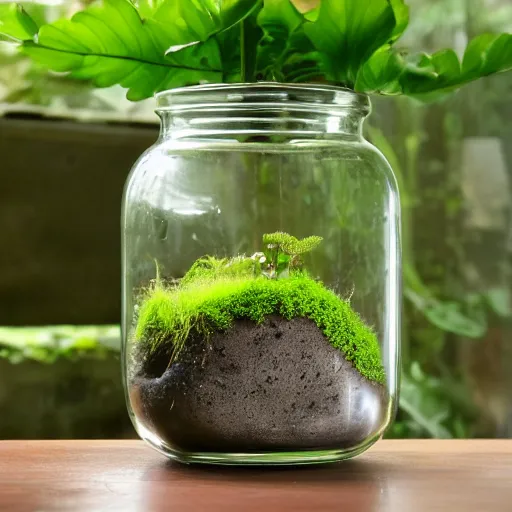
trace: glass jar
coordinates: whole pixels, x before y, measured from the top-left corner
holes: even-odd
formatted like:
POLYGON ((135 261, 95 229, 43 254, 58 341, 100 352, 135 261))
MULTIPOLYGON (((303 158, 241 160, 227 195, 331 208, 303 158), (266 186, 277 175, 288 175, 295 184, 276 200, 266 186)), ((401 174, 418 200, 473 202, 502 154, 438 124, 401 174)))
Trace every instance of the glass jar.
POLYGON ((399 197, 393 172, 381 153, 363 138, 362 125, 371 108, 368 97, 330 85, 249 84, 196 86, 160 93, 157 98, 161 129, 160 139, 137 161, 128 179, 123 202, 123 361, 129 413, 140 436, 169 457, 186 462, 261 464, 292 464, 334 461, 360 454, 378 440, 392 420, 396 408, 400 333, 400 256, 399 197))

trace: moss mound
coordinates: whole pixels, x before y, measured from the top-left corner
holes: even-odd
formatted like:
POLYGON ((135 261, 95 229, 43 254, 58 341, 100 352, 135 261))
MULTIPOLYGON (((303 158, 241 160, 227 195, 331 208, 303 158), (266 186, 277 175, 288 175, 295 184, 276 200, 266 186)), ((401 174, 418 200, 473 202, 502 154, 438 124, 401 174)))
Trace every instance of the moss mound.
POLYGON ((301 271, 294 272, 284 279, 271 279, 255 274, 253 266, 247 263, 247 259, 220 260, 210 259, 197 261, 177 288, 165 289, 158 282, 154 289, 150 290, 141 305, 135 335, 138 343, 148 343, 148 351, 153 351, 165 344, 173 344, 173 358, 177 358, 189 335, 199 335, 208 338, 212 333, 229 329, 235 320, 248 319, 261 324, 267 315, 277 314, 289 320, 299 317, 306 317, 314 322, 334 347, 342 351, 346 357, 363 376, 370 380, 383 383, 385 376, 377 337, 370 327, 366 325, 350 305, 324 286, 301 271))

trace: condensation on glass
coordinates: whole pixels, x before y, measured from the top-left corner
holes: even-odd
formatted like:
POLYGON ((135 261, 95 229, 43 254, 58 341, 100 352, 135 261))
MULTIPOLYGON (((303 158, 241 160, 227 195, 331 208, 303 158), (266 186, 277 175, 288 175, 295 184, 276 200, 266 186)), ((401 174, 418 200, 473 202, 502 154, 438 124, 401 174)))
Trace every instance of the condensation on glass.
POLYGON ((381 437, 395 415, 399 370, 400 310, 400 254, 399 199, 395 177, 383 155, 362 136, 363 123, 370 111, 369 98, 344 89, 320 85, 260 84, 196 86, 160 93, 157 98, 161 129, 159 140, 140 157, 126 183, 122 212, 123 314, 123 362, 128 410, 139 435, 156 449, 173 458, 186 462, 288 464, 340 460, 363 452, 381 437), (165 310, 157 320, 146 319, 156 336, 144 341, 138 327, 145 302, 156 286, 172 291, 199 257, 229 258, 261 253, 263 233, 286 232, 300 239, 313 235, 324 238, 319 246, 304 258, 309 274, 348 303, 377 338, 385 377, 379 384, 362 377, 305 317, 279 334, 280 320, 272 317, 260 325, 241 320, 227 332, 213 333, 213 339, 185 340, 184 345, 205 343, 201 350, 187 349, 175 358, 158 327, 166 323, 165 310), (260 328, 262 338, 275 331, 275 343, 257 342, 260 328))

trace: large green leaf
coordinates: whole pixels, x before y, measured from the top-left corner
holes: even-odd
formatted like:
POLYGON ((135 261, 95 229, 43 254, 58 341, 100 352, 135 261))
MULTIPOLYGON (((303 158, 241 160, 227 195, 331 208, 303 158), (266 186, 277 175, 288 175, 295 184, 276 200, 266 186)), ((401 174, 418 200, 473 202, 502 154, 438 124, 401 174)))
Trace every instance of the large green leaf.
POLYGON ((320 55, 302 29, 305 19, 294 6, 290 0, 265 0, 262 10, 253 12, 244 20, 242 30, 237 26, 219 33, 215 36, 220 44, 224 69, 224 82, 265 80, 288 82, 302 81, 323 76, 319 65, 320 55))
POLYGON ((468 45, 461 64, 454 50, 442 50, 430 56, 424 54, 417 57, 407 65, 400 79, 403 92, 409 95, 423 95, 435 92, 436 94, 450 92, 464 84, 484 76, 512 69, 512 34, 483 34, 472 40, 468 45))
POLYGON ((273 28, 279 32, 282 28, 286 28, 286 33, 290 34, 302 24, 304 20, 303 16, 299 12, 292 3, 291 0, 264 0, 262 8, 258 16, 258 23, 266 33, 272 34, 273 28))
POLYGON ((33 20, 20 5, 14 4, 0 4, 0 36, 5 36, 7 39, 21 41, 31 39, 36 35, 38 28, 36 24, 33 20))
POLYGON ((325 56, 314 49, 310 40, 306 35, 303 29, 300 29, 291 34, 286 54, 283 60, 282 72, 284 77, 284 81, 295 83, 314 82, 319 80, 323 81, 327 67, 325 63, 325 56))
POLYGON ((205 41, 212 35, 229 28, 245 18, 261 2, 259 0, 164 0, 152 15, 152 19, 162 23, 167 26, 176 26, 190 35, 188 43, 199 41, 205 41))
POLYGON ((473 39, 468 45, 461 63, 455 52, 449 49, 439 51, 431 55, 423 53, 404 58, 390 48, 382 49, 374 54, 360 69, 355 89, 360 92, 380 92, 386 94, 393 94, 400 93, 426 99, 435 99, 453 91, 463 85, 484 76, 512 69, 512 34, 483 34, 473 39))
POLYGON ((222 77, 222 67, 218 46, 215 40, 210 40, 203 45, 186 48, 180 52, 166 55, 167 50, 174 45, 186 43, 188 34, 178 26, 174 27, 170 22, 166 25, 153 20, 142 20, 133 5, 127 0, 106 0, 99 6, 95 5, 74 15, 71 20, 60 20, 42 27, 37 36, 37 42, 25 41, 22 47, 23 52, 50 69, 57 71, 71 71, 75 78, 92 79, 96 86, 103 87, 119 84, 128 89, 127 97, 135 101, 151 96, 155 92, 175 87, 206 81, 219 82, 222 77))
POLYGON ((37 25, 24 10, 13 4, 0 4, 0 38, 21 42, 22 51, 52 70, 70 72, 75 78, 92 80, 97 87, 120 84, 128 89, 128 98, 134 100, 145 98, 160 90, 206 82, 224 82, 266 80, 289 82, 331 82, 353 88, 360 93, 404 94, 425 99, 434 99, 482 76, 512 69, 512 34, 482 35, 470 42, 461 63, 453 50, 443 50, 432 55, 421 54, 406 57, 392 48, 408 25, 409 13, 403 0, 323 0, 310 10, 301 3, 302 13, 289 0, 132 0, 104 0, 78 13, 70 20, 61 20, 37 29, 37 25))
POLYGON ((291 34, 303 24, 304 19, 291 2, 290 0, 264 0, 264 5, 258 16, 257 21, 263 32, 263 36, 258 44, 257 59, 257 67, 263 78, 267 80, 273 80, 284 81, 283 71, 282 73, 283 62, 287 52, 291 50, 291 34))
POLYGON ((390 46, 384 46, 372 55, 372 57, 365 63, 359 69, 354 87, 356 91, 364 92, 368 94, 373 93, 386 94, 390 95, 397 94, 401 94, 402 88, 399 79, 404 67, 403 59, 396 53, 390 50, 390 46))
POLYGON ((355 84, 359 68, 375 52, 382 46, 399 35, 403 22, 403 14, 399 7, 402 2, 397 2, 394 9, 389 0, 322 0, 319 12, 315 21, 306 23, 304 30, 315 46, 317 50, 329 56, 328 79, 350 86, 355 84), (401 19, 398 24, 395 14, 395 7, 401 19))
POLYGON ((214 36, 218 42, 220 47, 223 66, 223 82, 228 83, 249 82, 253 82, 257 79, 256 74, 257 43, 262 37, 263 33, 256 20, 256 14, 252 13, 242 21, 243 25, 236 25, 226 30, 220 32, 214 36))
POLYGON ((155 12, 166 0, 136 0, 132 3, 134 3, 138 11, 142 18, 149 18, 153 16, 155 12))
POLYGON ((404 0, 389 0, 394 13, 395 21, 395 27, 391 37, 390 42, 393 42, 400 38, 403 33, 409 24, 409 8, 404 2, 404 0))

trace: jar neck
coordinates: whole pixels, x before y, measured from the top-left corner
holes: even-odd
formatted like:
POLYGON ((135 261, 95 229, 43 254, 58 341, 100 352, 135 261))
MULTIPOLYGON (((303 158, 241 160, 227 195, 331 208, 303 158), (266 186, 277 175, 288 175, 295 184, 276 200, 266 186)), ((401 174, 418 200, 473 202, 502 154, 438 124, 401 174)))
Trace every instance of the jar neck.
POLYGON ((213 85, 188 87, 164 92, 157 95, 157 113, 161 120, 160 138, 164 140, 198 139, 233 140, 248 142, 269 142, 303 139, 338 139, 361 140, 364 121, 370 111, 370 103, 367 97, 342 88, 320 85, 303 85, 268 83, 253 84, 213 85))

